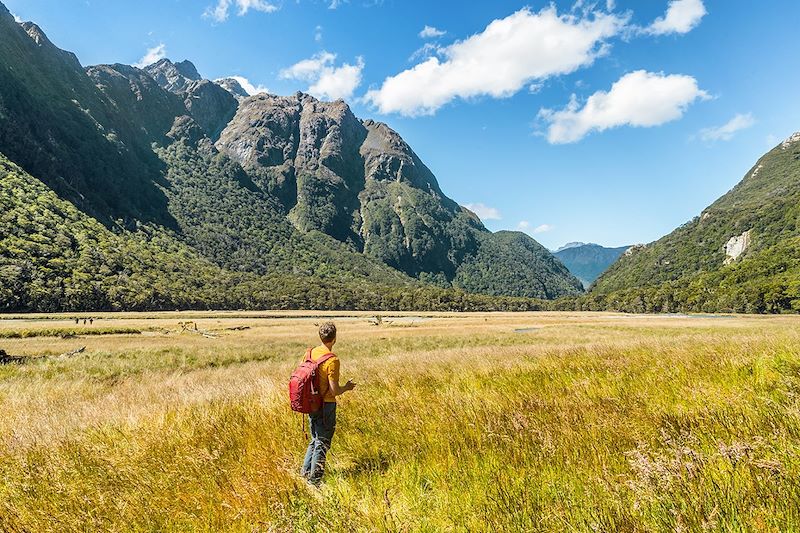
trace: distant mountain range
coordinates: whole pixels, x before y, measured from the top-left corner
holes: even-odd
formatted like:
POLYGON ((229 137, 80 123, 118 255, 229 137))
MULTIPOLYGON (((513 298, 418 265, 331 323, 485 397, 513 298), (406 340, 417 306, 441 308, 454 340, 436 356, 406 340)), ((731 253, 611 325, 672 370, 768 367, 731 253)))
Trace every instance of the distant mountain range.
POLYGON ((19 23, 0 3, 0 203, 0 310, 143 309, 186 307, 424 307, 481 305, 485 308, 509 308, 503 297, 554 298, 582 293, 581 283, 545 248, 522 232, 488 232, 478 217, 446 196, 432 173, 402 138, 384 123, 356 118, 344 101, 322 102, 306 94, 249 96, 235 80, 204 80, 191 62, 162 60, 143 69, 121 64, 82 67, 74 54, 58 49, 35 23, 19 23))
POLYGON ((609 248, 591 243, 574 242, 564 245, 553 253, 583 284, 587 288, 623 254, 631 246, 626 246, 614 248, 609 248))

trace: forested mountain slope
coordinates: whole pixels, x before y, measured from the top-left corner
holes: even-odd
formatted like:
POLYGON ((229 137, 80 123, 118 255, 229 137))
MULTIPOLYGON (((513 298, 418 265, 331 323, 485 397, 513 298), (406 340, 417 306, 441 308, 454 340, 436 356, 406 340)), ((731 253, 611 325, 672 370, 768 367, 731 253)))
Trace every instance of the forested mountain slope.
POLYGON ((615 300, 614 307, 646 310, 677 309, 719 311, 776 312, 783 310, 800 310, 800 133, 796 133, 764 155, 734 188, 708 207, 697 217, 654 243, 632 248, 597 281, 588 300, 588 306, 605 306, 608 301, 615 300))
MULTIPOLYGON (((122 64, 82 67, 75 56, 54 46, 34 23, 18 24, 0 3, 0 152, 57 197, 75 207, 80 215, 121 239, 141 239, 154 233, 167 248, 181 250, 221 273, 302 277, 308 283, 360 283, 367 287, 422 287, 426 283, 485 294, 550 298, 581 292, 579 282, 548 252, 523 233, 511 239, 488 232, 476 216, 446 197, 431 172, 401 138, 386 125, 356 118, 344 102, 322 102, 301 93, 287 97, 260 95, 246 97, 232 80, 205 81, 190 62, 173 63, 165 59, 143 70, 122 64)), ((7 217, 0 229, 0 238, 23 237, 7 217)), ((80 301, 60 296, 48 307, 76 308, 80 301)), ((29 268, 40 268, 46 257, 35 257, 35 247, 28 249, 29 268)), ((15 280, 47 279, 47 270, 15 280)), ((35 203, 40 195, 27 191, 23 197, 35 203)), ((6 261, 17 260, 7 247, 6 261)), ((160 272, 162 265, 149 263, 154 272, 160 272)), ((182 300, 166 294, 164 302, 182 300)), ((23 198, 9 190, 6 197, 23 198)))

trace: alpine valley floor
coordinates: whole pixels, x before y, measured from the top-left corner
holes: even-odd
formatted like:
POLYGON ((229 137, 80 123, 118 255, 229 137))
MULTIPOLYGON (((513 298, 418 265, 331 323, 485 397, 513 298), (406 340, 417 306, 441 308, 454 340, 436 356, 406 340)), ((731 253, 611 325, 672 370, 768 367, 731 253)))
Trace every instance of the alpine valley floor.
POLYGON ((324 487, 316 494, 295 475, 305 444, 300 418, 288 410, 285 381, 305 347, 313 343, 321 313, 228 313, 93 314, 93 325, 75 324, 75 315, 5 316, 0 319, 0 350, 30 359, 0 367, 0 531, 529 531, 790 531, 800 529, 800 316, 636 315, 573 313, 375 315, 357 312, 337 317, 344 379, 353 378, 359 387, 341 399, 337 431, 324 487), (57 356, 85 346, 85 351, 68 357, 57 356))

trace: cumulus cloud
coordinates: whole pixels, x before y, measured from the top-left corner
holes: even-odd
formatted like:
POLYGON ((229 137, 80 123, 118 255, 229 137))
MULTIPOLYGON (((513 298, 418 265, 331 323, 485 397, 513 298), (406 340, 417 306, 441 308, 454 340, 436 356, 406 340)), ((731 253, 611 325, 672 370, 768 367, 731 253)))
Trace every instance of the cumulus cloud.
POLYGON ((505 18, 493 21, 480 33, 441 49, 441 57, 431 57, 411 68, 385 79, 380 88, 369 91, 364 98, 382 113, 399 113, 409 116, 433 114, 441 107, 457 98, 466 99, 483 96, 498 98, 508 97, 535 81, 540 81, 556 75, 569 73, 589 64, 608 50, 606 40, 622 31, 628 18, 606 13, 596 13, 586 17, 559 15, 554 5, 537 12, 524 8, 505 18))
POLYGON ((547 139, 552 144, 560 144, 577 142, 591 132, 627 125, 637 127, 650 127, 660 125, 680 118, 690 104, 697 100, 710 98, 707 92, 700 89, 695 78, 685 75, 668 75, 640 70, 625 75, 612 85, 608 92, 599 91, 590 96, 582 107, 574 95, 568 105, 564 109, 556 111, 548 109, 541 109, 538 116, 548 123, 547 139))
POLYGON ((738 114, 726 123, 717 127, 704 128, 698 133, 697 137, 706 142, 725 141, 731 140, 737 132, 749 128, 755 124, 755 119, 751 113, 745 114, 738 114))
POLYGON ((675 33, 683 34, 687 33, 697 26, 701 19, 708 13, 702 0, 671 0, 664 16, 657 18, 650 26, 645 29, 645 32, 655 35, 661 35, 675 33))
POLYGON ((157 62, 158 61, 167 57, 166 44, 161 43, 156 46, 147 50, 145 54, 134 66, 138 68, 143 68, 157 62))
POLYGON ((11 13, 16 23, 22 23, 24 22, 22 18, 17 15, 13 13, 11 13))
POLYGON ((342 4, 346 2, 346 0, 330 0, 330 1, 328 5, 328 9, 334 10, 341 6, 342 4))
POLYGON ((203 17, 212 19, 218 22, 223 22, 227 20, 232 7, 236 7, 238 16, 244 16, 251 10, 267 13, 271 13, 280 9, 274 4, 270 3, 265 0, 218 0, 217 4, 212 6, 207 7, 203 14, 203 17))
POLYGON ((294 79, 309 82, 308 92, 317 98, 329 100, 344 99, 350 99, 362 80, 362 74, 365 64, 362 57, 358 57, 355 64, 345 63, 339 66, 335 65, 336 55, 325 50, 309 58, 301 61, 281 71, 279 75, 283 79, 294 79))
POLYGON ((493 207, 487 206, 482 203, 471 203, 463 205, 465 207, 477 215, 481 219, 485 221, 488 220, 500 220, 501 216, 499 210, 493 207))
POLYGON ((424 39, 435 38, 445 35, 448 32, 440 30, 433 26, 425 25, 423 29, 419 32, 419 37, 424 39))
POLYGON ((268 93, 269 89, 265 86, 261 85, 255 85, 250 82, 248 78, 241 76, 228 76, 229 80, 230 79, 236 80, 243 89, 251 96, 257 94, 264 93, 268 93))

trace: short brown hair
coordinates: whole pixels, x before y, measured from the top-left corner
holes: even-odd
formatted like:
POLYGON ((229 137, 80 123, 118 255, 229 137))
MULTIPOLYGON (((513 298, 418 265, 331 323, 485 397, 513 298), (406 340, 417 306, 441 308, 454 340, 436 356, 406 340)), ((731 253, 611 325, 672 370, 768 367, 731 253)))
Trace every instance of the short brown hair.
POLYGON ((332 341, 336 339, 337 331, 336 327, 334 323, 329 321, 324 323, 320 325, 319 332, 319 336, 322 342, 328 342, 332 341))

